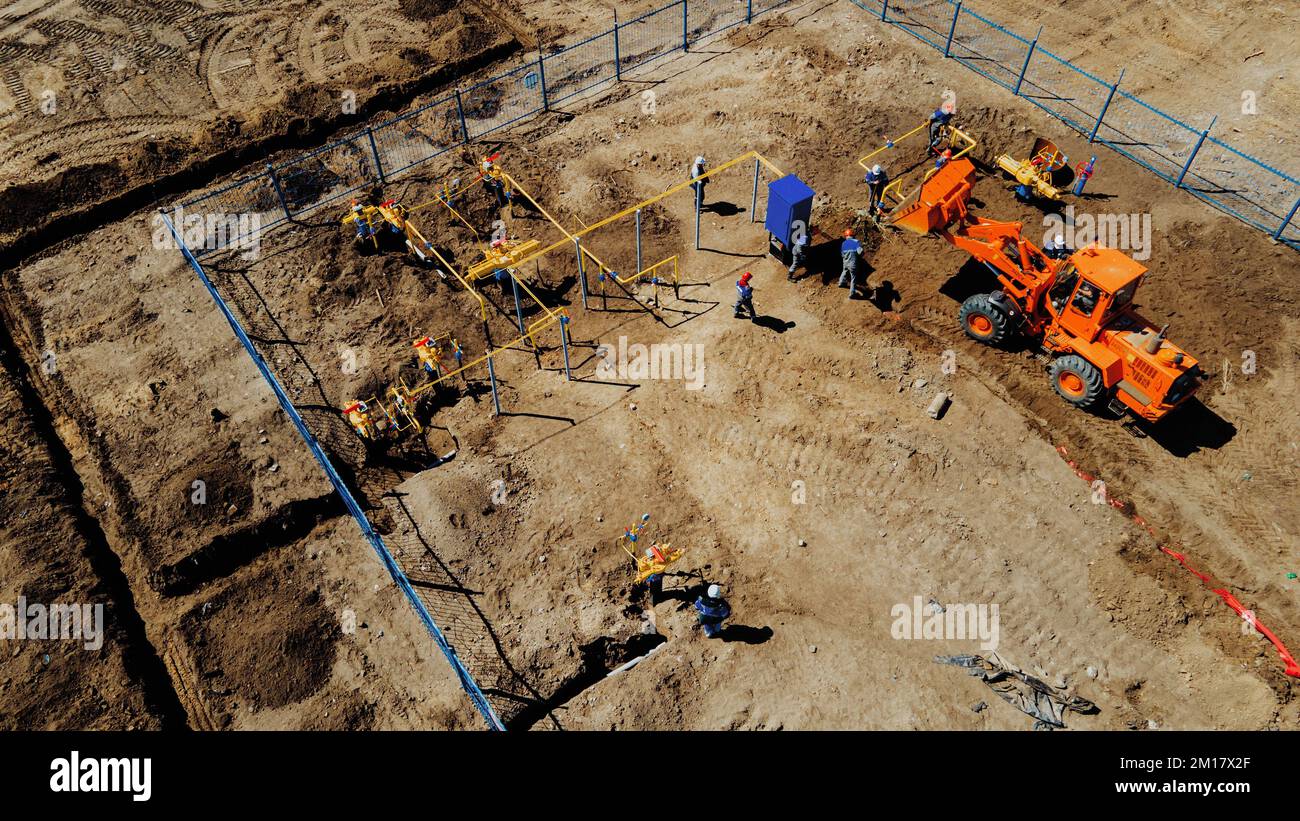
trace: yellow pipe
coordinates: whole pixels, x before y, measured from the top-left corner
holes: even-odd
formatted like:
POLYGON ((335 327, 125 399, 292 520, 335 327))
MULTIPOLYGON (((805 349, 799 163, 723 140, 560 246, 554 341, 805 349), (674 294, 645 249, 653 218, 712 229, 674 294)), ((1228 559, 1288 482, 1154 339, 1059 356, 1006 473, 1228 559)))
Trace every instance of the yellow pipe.
MULTIPOLYGON (((578 231, 571 233, 556 224, 566 235, 569 243, 596 230, 633 214, 638 210, 658 202, 690 186, 698 179, 704 179, 724 171, 746 160, 756 159, 765 167, 777 175, 784 176, 784 171, 755 151, 749 151, 701 175, 678 184, 655 196, 627 208, 578 231)), ((562 240, 545 247, 517 261, 515 265, 522 265, 564 246, 566 241, 562 240)))

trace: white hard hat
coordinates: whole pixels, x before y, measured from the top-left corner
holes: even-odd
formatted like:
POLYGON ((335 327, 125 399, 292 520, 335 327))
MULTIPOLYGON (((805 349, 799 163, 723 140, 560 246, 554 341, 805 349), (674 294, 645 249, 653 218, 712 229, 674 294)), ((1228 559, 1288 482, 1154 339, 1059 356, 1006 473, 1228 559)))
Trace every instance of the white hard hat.
POLYGON ((1054 238, 1055 244, 1060 245, 1064 245, 1064 238, 1062 234, 1057 234, 1054 238))
POLYGON ((695 163, 701 165, 705 164, 705 157, 701 155, 696 157, 695 163))
POLYGON ((711 584, 708 589, 707 593, 710 598, 716 598, 720 597, 722 590, 720 586, 716 584, 711 584))
POLYGON ((654 559, 654 553, 653 549, 648 547, 645 551, 645 557, 649 559, 654 559))
POLYGON ((880 164, 875 164, 872 168, 872 174, 880 174, 882 170, 880 164))

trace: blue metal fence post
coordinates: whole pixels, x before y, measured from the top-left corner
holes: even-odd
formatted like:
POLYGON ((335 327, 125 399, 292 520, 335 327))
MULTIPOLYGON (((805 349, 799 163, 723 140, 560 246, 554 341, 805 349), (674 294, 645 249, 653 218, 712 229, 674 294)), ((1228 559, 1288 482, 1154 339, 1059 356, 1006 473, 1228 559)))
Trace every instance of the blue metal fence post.
POLYGON ((317 438, 312 434, 283 387, 211 281, 163 210, 159 209, 161 217, 185 259, 210 295, 276 398, 281 408, 297 430, 389 574, 413 608, 455 672, 469 698, 493 730, 502 731, 506 728, 418 595, 414 591, 406 574, 396 561, 330 460, 317 438))
POLYGON ((696 250, 700 250, 700 226, 704 185, 702 180, 698 180, 696 186, 695 209, 695 239, 694 246, 696 250))
POLYGON ((882 0, 882 5, 881 14, 880 18, 882 22, 888 22, 887 17, 888 4, 888 0, 882 0))
POLYGON ((760 161, 756 157, 754 167, 754 177, 751 204, 751 223, 756 222, 756 208, 759 183, 760 169, 760 161))
POLYGON ((752 23, 753 11, 753 0, 747 0, 746 23, 748 24, 752 23))
POLYGON ((689 49, 688 30, 689 26, 688 21, 688 0, 682 0, 682 33, 683 51, 688 53, 689 49))
POLYGON ((268 163, 266 166, 267 173, 272 183, 274 189, 285 213, 287 219, 292 220, 292 213, 288 205, 285 197, 278 177, 272 164, 268 163))
POLYGON ((641 210, 639 207, 635 213, 636 239, 636 261, 638 273, 645 270, 642 261, 642 244, 641 221, 641 210))
POLYGON ((575 237, 574 241, 579 269, 579 280, 582 300, 584 309, 588 308, 588 286, 585 274, 585 267, 583 259, 583 255, 579 237, 575 237))
POLYGON ((560 320, 560 329, 565 369, 566 381, 572 381, 570 366, 567 327, 569 320, 568 315, 561 315, 560 320))
POLYGON ((463 142, 467 144, 470 140, 463 103, 461 90, 457 87, 455 94, 457 109, 462 130, 463 142))
POLYGON ((955 6, 954 12, 944 51, 944 58, 950 58, 951 46, 960 13, 961 13, 962 0, 958 0, 955 6))
POLYGON ((615 57, 615 65, 616 81, 621 81, 621 60, 620 37, 620 29, 617 10, 615 7, 614 12, 614 20, 613 37, 615 57))
POLYGON ((1194 160, 1212 128, 1217 120, 1217 115, 1214 115, 1210 124, 1206 129, 1202 131, 1189 157, 1179 175, 1176 182, 1176 187, 1179 188, 1183 187, 1183 182, 1194 160))
POLYGON ((502 412, 498 392, 494 369, 492 351, 488 352, 487 363, 491 390, 496 416, 500 416, 502 412))
POLYGON ((374 133, 372 127, 367 127, 366 132, 368 136, 374 158, 375 166, 381 185, 387 184, 374 133))
POLYGON ((1042 26, 1040 26, 1038 32, 1028 48, 1027 53, 1018 77, 1014 91, 1015 96, 1020 96, 1021 88, 1033 55, 1042 32, 1042 26))
POLYGON ((1286 217, 1279 226, 1272 236, 1273 240, 1280 240, 1285 230, 1289 225, 1300 208, 1300 199, 1297 199, 1296 203, 1292 206, 1286 217))
POLYGON ((538 61, 540 86, 542 101, 543 111, 549 112, 549 102, 541 44, 538 45, 538 61))
POLYGON ((1095 142, 1096 136, 1103 121, 1104 117, 1123 78, 1125 69, 1121 69, 1119 77, 1115 83, 1111 86, 1110 90, 1089 138, 1090 143, 1095 142))
POLYGON ((518 282, 513 272, 507 269, 507 273, 510 277, 512 286, 518 325, 521 336, 526 336, 527 334, 523 321, 520 294, 518 282))

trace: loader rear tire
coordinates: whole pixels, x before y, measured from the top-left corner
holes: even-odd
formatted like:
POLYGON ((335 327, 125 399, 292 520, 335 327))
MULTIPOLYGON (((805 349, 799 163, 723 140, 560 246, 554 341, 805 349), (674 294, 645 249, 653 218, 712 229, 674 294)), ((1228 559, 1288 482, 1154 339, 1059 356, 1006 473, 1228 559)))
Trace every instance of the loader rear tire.
POLYGON ((1068 402, 1080 408, 1089 408, 1096 404, 1103 394, 1105 387, 1100 372, 1096 367, 1080 356, 1072 354, 1055 359, 1050 366, 1050 372, 1054 388, 1058 394, 1068 402))
POLYGON ((977 294, 966 299, 962 304, 959 315, 962 327, 968 336, 984 344, 997 345, 1004 341, 1009 334, 1010 324, 1008 316, 994 305, 987 294, 977 294))

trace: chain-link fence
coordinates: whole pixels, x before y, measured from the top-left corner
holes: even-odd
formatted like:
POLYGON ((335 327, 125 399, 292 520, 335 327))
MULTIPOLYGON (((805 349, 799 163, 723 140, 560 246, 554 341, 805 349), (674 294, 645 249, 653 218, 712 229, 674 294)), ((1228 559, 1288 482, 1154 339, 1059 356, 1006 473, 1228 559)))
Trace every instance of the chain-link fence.
MULTIPOLYGON (((454 149, 542 113, 576 96, 619 81, 624 75, 667 55, 687 50, 696 42, 752 20, 760 14, 786 4, 790 0, 678 0, 632 20, 617 22, 607 31, 549 53, 540 53, 519 67, 452 94, 305 155, 268 167, 265 172, 205 193, 182 204, 184 211, 236 215, 259 214, 261 231, 303 215, 320 206, 388 182, 408 170, 454 149)), ((196 257, 233 244, 238 237, 225 232, 190 246, 196 257)))
POLYGON ((1038 36, 1029 40, 974 12, 967 4, 953 0, 852 0, 862 9, 900 28, 980 74, 1037 105, 1078 132, 1121 153, 1167 181, 1299 250, 1300 230, 1295 215, 1300 208, 1300 180, 1237 149, 1209 134, 1212 124, 1196 128, 1160 110, 1121 88, 1123 72, 1112 80, 1103 79, 1040 46, 1038 36))

